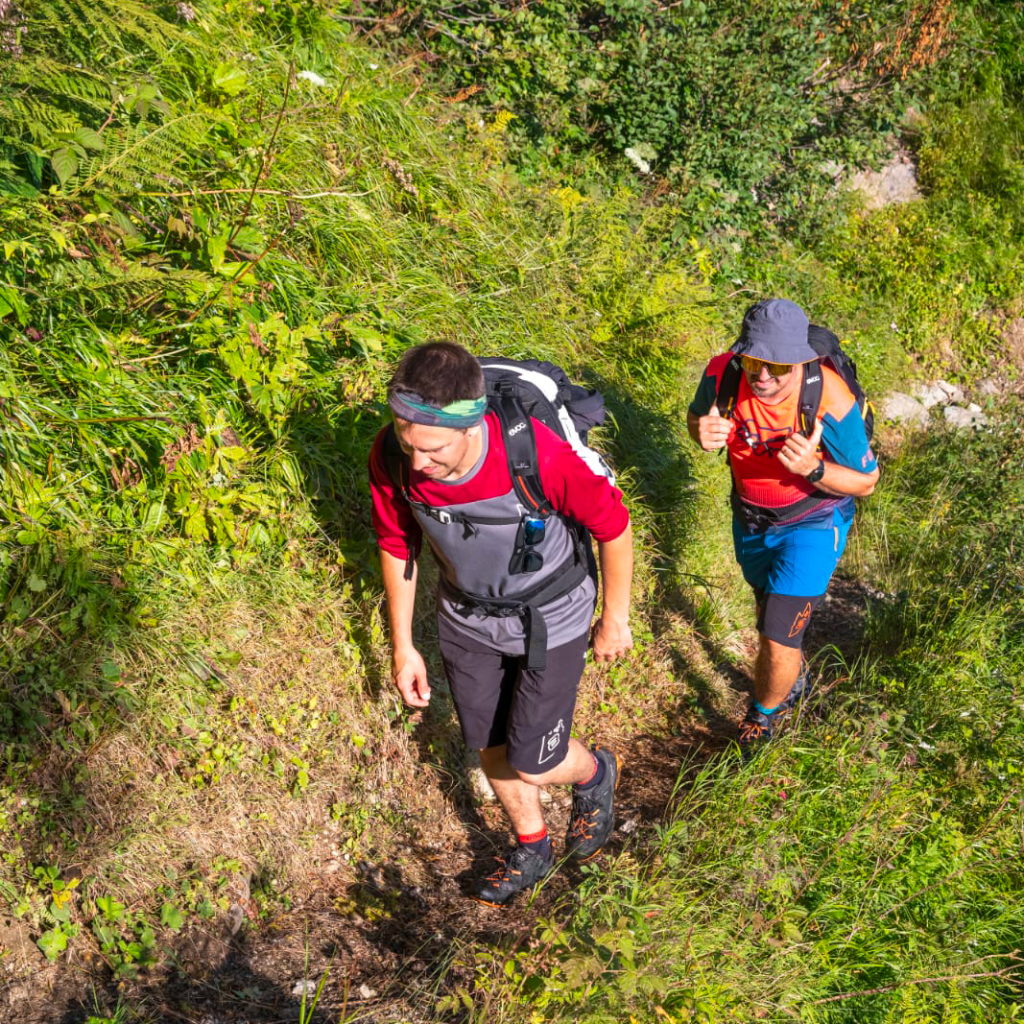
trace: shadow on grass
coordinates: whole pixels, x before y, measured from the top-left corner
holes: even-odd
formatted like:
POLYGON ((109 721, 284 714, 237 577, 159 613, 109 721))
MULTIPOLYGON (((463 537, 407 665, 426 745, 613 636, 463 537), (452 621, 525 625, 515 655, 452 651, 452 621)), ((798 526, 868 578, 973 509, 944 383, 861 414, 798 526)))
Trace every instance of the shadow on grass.
POLYGON ((118 815, 131 798, 130 787, 115 788, 94 778, 89 766, 95 752, 129 726, 146 697, 150 682, 134 678, 115 652, 131 645, 140 628, 138 617, 144 600, 114 570, 71 541, 53 551, 52 564, 61 574, 46 590, 30 594, 27 614, 15 623, 9 621, 0 627, 0 748, 3 752, 2 784, 18 813, 7 822, 16 836, 17 858, 7 858, 18 870, 40 865, 64 880, 81 874, 79 848, 84 843, 94 850, 103 838, 96 833, 99 820, 108 812, 118 815))
MULTIPOLYGON (((710 602, 696 598, 697 586, 683 584, 684 579, 696 580, 686 570, 687 555, 700 536, 701 524, 698 517, 700 491, 694 470, 697 459, 703 456, 688 437, 685 421, 651 409, 642 397, 588 368, 582 377, 601 391, 618 428, 605 434, 608 451, 615 466, 630 469, 634 475, 636 496, 657 516, 653 530, 658 541, 651 564, 660 581, 669 581, 651 603, 651 625, 656 636, 672 632, 674 618, 681 615, 695 626, 695 636, 713 665, 739 690, 749 689, 749 677, 734 667, 730 653, 713 638, 715 631, 708 621, 710 602)), ((694 668, 678 648, 671 652, 672 669, 694 687, 701 716, 711 720, 719 719, 713 685, 694 668)), ((678 712, 692 714, 693 706, 684 702, 678 712)), ((731 514, 726 506, 721 513, 724 518, 731 514)))

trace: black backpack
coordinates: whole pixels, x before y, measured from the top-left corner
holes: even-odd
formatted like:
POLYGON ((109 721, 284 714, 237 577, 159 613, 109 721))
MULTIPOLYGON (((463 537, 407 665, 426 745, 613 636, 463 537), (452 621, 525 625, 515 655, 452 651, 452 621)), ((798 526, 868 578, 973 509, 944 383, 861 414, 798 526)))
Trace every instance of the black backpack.
MULTIPOLYGON (((808 438, 813 432, 822 397, 823 383, 820 367, 824 365, 840 375, 855 398, 862 416, 868 441, 873 437, 874 411, 858 380, 855 362, 844 351, 837 336, 826 328, 811 324, 808 333, 808 342, 818 355, 818 359, 804 364, 799 399, 800 432, 808 438)), ((719 385, 716 401, 720 414, 726 418, 732 416, 738 396, 742 367, 733 345, 734 354, 727 364, 719 385)))

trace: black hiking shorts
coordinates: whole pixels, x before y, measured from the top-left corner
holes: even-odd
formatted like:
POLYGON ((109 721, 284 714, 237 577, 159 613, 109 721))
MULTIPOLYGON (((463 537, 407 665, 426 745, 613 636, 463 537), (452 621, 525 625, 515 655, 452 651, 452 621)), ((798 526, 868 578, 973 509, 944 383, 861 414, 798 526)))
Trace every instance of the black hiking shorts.
POLYGON ((540 775, 559 765, 566 756, 579 683, 582 675, 590 632, 548 651, 544 670, 527 670, 525 657, 500 653, 455 631, 439 616, 439 646, 465 742, 471 748, 480 750, 507 744, 507 759, 515 770, 540 775))

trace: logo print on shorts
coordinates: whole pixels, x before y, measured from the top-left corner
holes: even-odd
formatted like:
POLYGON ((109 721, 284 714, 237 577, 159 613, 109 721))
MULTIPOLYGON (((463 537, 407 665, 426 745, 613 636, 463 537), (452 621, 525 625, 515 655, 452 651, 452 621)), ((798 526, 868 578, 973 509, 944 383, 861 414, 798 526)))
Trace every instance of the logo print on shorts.
POLYGON ((540 752, 538 760, 538 765, 542 764, 551 759, 561 742, 561 735, 565 730, 564 720, 559 719, 557 725, 542 738, 540 752))
POLYGON ((800 633, 806 625, 811 615, 812 609, 809 601, 802 610, 795 617, 788 635, 791 638, 800 633))

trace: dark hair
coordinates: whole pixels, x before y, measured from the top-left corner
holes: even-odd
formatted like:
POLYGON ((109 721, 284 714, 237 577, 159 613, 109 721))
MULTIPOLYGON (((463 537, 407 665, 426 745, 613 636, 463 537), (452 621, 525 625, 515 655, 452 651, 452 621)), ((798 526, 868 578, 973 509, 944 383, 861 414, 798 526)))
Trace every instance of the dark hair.
POLYGON ((448 342, 434 342, 411 348, 403 354, 388 385, 389 392, 402 391, 417 394, 427 403, 442 408, 455 401, 478 399, 484 395, 484 380, 481 366, 475 357, 461 346, 448 342))

